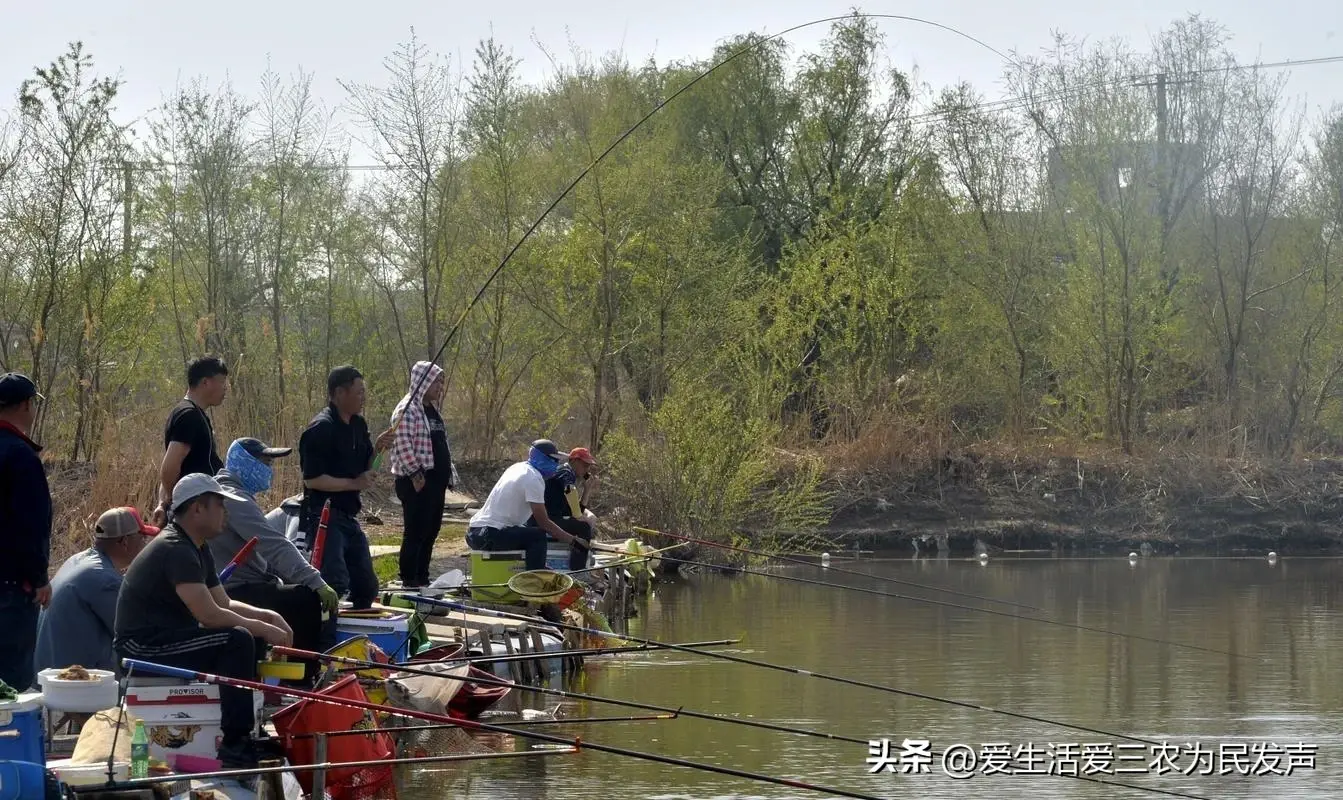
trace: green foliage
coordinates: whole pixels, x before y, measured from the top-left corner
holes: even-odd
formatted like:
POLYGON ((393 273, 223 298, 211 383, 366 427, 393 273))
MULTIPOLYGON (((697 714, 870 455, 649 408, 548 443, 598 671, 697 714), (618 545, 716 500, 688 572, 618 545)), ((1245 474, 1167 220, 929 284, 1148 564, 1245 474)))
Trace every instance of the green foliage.
POLYGON ((711 385, 677 383, 659 409, 640 426, 620 430, 608 437, 605 458, 620 483, 620 494, 632 504, 629 512, 643 524, 688 536, 720 538, 741 530, 808 533, 828 521, 827 496, 821 491, 822 465, 816 457, 789 453, 779 447, 780 427, 711 385))
POLYGON ((825 515, 816 454, 864 452, 863 442, 900 442, 884 425, 938 448, 970 438, 1101 440, 1131 451, 1193 442, 1227 455, 1287 455, 1343 442, 1343 328, 1337 323, 1343 203, 1343 112, 1307 121, 1267 70, 1237 70, 1225 30, 1194 16, 1160 32, 1149 55, 1114 41, 1085 46, 1061 38, 1054 52, 1017 62, 1007 76, 1016 99, 998 104, 968 86, 949 87, 921 104, 917 82, 884 63, 889 46, 874 20, 842 18, 813 53, 749 32, 724 43, 710 60, 663 64, 577 55, 541 84, 524 83, 520 60, 497 40, 482 41, 469 65, 440 57, 416 37, 390 54, 381 80, 345 88, 338 117, 315 98, 311 76, 265 76, 258 92, 195 81, 174 92, 137 135, 116 120, 117 81, 102 76, 78 44, 23 85, 14 122, 0 134, 0 367, 30 371, 50 398, 37 432, 69 460, 91 460, 124 419, 158 415, 180 392, 184 362, 208 349, 231 361, 235 390, 216 422, 221 438, 253 434, 291 443, 324 400, 326 371, 353 362, 368 376, 370 425, 379 429, 406 388, 410 364, 439 352, 447 374, 446 414, 456 454, 494 459, 541 435, 598 450, 645 521, 713 535, 748 529, 812 529, 825 515), (516 247, 553 198, 649 109, 718 60, 751 43, 761 45, 706 78, 623 141, 516 247), (348 169, 349 139, 358 136, 373 154, 373 169, 348 169), (1166 70, 1166 103, 1130 78, 1166 70))

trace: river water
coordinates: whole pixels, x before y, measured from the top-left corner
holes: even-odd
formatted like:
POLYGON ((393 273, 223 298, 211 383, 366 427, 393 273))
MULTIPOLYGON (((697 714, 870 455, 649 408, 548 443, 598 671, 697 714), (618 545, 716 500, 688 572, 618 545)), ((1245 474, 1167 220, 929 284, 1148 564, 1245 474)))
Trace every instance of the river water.
MULTIPOLYGON (((741 637, 728 653, 1104 731, 1090 732, 721 660, 668 651, 592 659, 571 690, 775 723, 861 739, 862 745, 687 718, 528 729, 887 798, 1157 798, 1159 794, 1035 772, 1085 775, 1210 798, 1343 798, 1343 716, 1339 670, 1343 667, 1343 561, 1328 559, 1139 559, 999 558, 986 564, 958 559, 832 561, 832 565, 1038 607, 1029 615, 1242 655, 1237 657, 949 607, 754 576, 697 575, 657 586, 629 633, 674 642, 741 637), (950 748, 960 762, 918 758, 922 740, 936 754, 950 748), (880 758, 880 739, 889 739, 893 772, 868 762, 880 758)), ((803 798, 824 794, 587 750, 575 755, 447 765, 406 776, 402 797, 553 800, 803 798)), ((778 573, 1004 611, 1017 609, 804 566, 789 566, 778 573)), ((605 705, 566 701, 565 716, 629 715, 641 713, 605 705)), ((511 747, 524 750, 533 743, 512 736, 511 747)))

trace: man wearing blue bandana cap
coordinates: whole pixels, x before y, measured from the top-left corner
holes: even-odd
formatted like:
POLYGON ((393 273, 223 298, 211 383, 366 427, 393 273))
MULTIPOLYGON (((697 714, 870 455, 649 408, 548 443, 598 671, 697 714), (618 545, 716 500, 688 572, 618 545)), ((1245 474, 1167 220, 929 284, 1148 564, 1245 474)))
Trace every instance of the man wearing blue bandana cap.
POLYGON ((469 520, 466 540, 471 549, 485 551, 525 550, 526 570, 545 569, 548 532, 555 540, 586 548, 590 546, 588 540, 568 533, 557 525, 547 513, 545 503, 545 480, 555 475, 568 458, 552 441, 542 439, 532 443, 527 460, 510 466, 495 484, 481 509, 469 520), (527 524, 532 517, 536 527, 527 524))
MULTIPOLYGON (((220 484, 245 499, 225 498, 227 517, 225 532, 209 541, 212 556, 217 565, 226 565, 254 536, 259 542, 246 561, 238 566, 223 586, 229 597, 279 614, 293 630, 295 648, 323 651, 332 644, 321 618, 324 607, 334 621, 339 597, 282 531, 270 525, 255 497, 271 488, 273 476, 273 460, 291 454, 292 448, 271 447, 253 437, 233 441, 226 455, 225 466, 216 476, 220 484)), ((319 665, 311 663, 308 675, 310 680, 316 677, 319 665)))

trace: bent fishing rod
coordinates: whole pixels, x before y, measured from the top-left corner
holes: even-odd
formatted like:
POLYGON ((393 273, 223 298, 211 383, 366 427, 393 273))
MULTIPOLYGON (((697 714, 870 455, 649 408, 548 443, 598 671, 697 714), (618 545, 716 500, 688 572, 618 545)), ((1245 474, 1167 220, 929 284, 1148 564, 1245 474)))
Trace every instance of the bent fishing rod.
MULTIPOLYGON (((665 712, 660 715, 635 719, 652 719, 686 717, 729 723, 743 726, 870 746, 872 740, 739 718, 636 702, 570 692, 562 690, 513 683, 496 677, 490 678, 473 676, 468 680, 485 685, 505 686, 540 694, 654 711, 665 712)), ((312 660, 351 664, 360 667, 377 667, 385 669, 386 665, 364 660, 281 647, 271 648, 278 654, 312 660)), ((1081 775, 1061 773, 1056 777, 1065 777, 1192 800, 1207 800, 1196 795, 1081 775)), ((399 667, 397 671, 412 675, 462 680, 451 675, 416 667, 399 667)), ((930 752, 931 759, 942 758, 942 753, 930 752)), ((587 718, 593 721, 604 721, 611 718, 587 718)), ((437 729, 438 726, 421 726, 425 729, 437 729)), ((406 730, 401 727, 388 730, 406 730)))
POLYGON ((1018 620, 1059 626, 1072 629, 1149 642, 1162 645, 1251 660, 1263 660, 1255 656, 1241 654, 1134 634, 1129 634, 1091 626, 1017 614, 1005 611, 990 609, 943 601, 838 584, 732 566, 716 565, 710 563, 664 556, 664 560, 715 570, 728 571, 829 588, 835 588, 963 610, 973 611, 1018 620))
POLYGON ((592 742, 558 736, 451 717, 447 715, 393 707, 365 701, 336 697, 284 687, 275 687, 263 683, 190 670, 133 659, 123 659, 122 664, 127 671, 135 670, 251 691, 273 692, 309 701, 445 724, 455 724, 462 729, 503 733, 581 750, 585 749, 617 755, 815 792, 864 800, 884 800, 872 795, 789 779, 592 742))
MULTIPOLYGON (((1003 600, 957 591, 941 587, 827 565, 823 567, 829 572, 847 574, 889 583, 903 585, 979 600, 985 602, 1014 606, 1031 611, 1041 611, 1038 607, 1012 601, 1003 600)), ((819 566, 807 560, 684 536, 633 525, 632 529, 636 534, 661 536, 729 551, 813 567, 819 566)), ((837 587, 850 588, 841 584, 832 584, 837 587)))
MULTIPOLYGON (((473 308, 479 303, 488 289, 510 261, 560 203, 600 164, 628 138, 673 101, 719 70, 739 58, 791 33, 814 26, 849 19, 878 19, 911 22, 934 27, 963 38, 988 50, 1006 62, 1020 64, 1016 60, 978 38, 945 24, 909 15, 856 12, 847 14, 824 17, 788 27, 775 34, 760 38, 734 51, 698 74, 657 104, 595 157, 551 202, 503 257, 462 312, 431 359, 431 363, 437 363, 473 308)), ((430 371, 426 371, 419 381, 412 385, 411 398, 423 387, 430 371)), ((391 430, 398 430, 403 415, 393 420, 391 430)))
MULTIPOLYGON (((588 635, 613 638, 639 643, 658 644, 667 649, 764 668, 810 678, 815 678, 923 700, 1011 717, 1037 723, 1056 726, 1086 733, 1115 737, 1145 744, 1160 746, 1158 741, 1078 725, 1047 718, 985 706, 977 703, 941 697, 862 680, 758 660, 710 650, 700 650, 628 635, 621 635, 565 623, 553 622, 552 626, 588 635)), ((457 610, 468 610, 474 613, 506 619, 530 621, 536 618, 489 609, 480 608, 432 598, 411 596, 406 598, 417 603, 457 610)), ((287 654, 291 649, 285 648, 278 651, 287 654)))

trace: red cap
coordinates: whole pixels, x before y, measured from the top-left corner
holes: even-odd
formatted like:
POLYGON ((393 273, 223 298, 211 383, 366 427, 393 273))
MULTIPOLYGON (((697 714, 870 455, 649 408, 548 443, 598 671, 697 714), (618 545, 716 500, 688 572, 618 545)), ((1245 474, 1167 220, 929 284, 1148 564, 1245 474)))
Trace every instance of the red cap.
POLYGON ((582 461, 593 466, 598 465, 588 448, 579 447, 570 451, 569 456, 569 461, 582 461))

